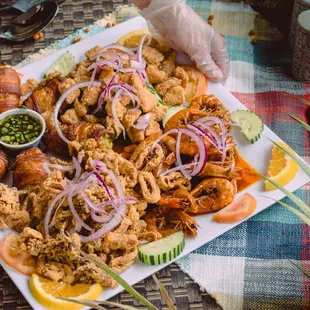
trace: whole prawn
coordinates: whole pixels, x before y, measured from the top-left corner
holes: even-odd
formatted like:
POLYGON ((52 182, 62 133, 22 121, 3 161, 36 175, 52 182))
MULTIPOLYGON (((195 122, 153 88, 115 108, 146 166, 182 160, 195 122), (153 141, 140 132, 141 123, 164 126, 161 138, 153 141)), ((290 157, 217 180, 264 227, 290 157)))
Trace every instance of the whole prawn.
POLYGON ((228 179, 224 178, 211 178, 203 180, 200 184, 197 185, 195 189, 191 191, 191 195, 196 198, 196 203, 198 207, 196 214, 202 214, 214 212, 219 210, 223 208, 232 202, 234 198, 235 192, 235 187, 228 179))

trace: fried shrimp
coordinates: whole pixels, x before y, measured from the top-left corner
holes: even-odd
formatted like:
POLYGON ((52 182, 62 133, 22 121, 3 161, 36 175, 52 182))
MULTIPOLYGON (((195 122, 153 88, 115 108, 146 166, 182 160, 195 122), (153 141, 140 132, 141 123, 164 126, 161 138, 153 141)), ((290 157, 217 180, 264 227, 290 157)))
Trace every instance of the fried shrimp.
POLYGON ((212 178, 208 179, 204 179, 201 183, 197 185, 195 189, 191 191, 191 195, 196 198, 196 202, 198 206, 198 210, 196 214, 203 214, 217 211, 223 208, 229 204, 233 201, 235 192, 235 188, 232 183, 228 180, 223 178, 212 178))

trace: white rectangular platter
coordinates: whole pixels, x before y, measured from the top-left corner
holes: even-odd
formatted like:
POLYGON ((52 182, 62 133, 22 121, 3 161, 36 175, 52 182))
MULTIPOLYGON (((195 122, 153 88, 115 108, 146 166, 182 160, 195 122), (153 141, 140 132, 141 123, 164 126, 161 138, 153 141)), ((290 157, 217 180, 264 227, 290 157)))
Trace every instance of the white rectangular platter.
MULTIPOLYGON (((143 29, 147 28, 147 23, 143 18, 137 17, 114 27, 61 51, 26 66, 18 71, 24 75, 24 80, 31 78, 42 79, 44 74, 53 62, 57 60, 65 51, 69 51, 75 56, 78 61, 83 59, 86 51, 97 45, 103 46, 115 42, 123 35, 132 30, 143 29)), ((266 174, 272 148, 272 144, 269 140, 279 141, 281 139, 265 126, 265 128, 262 138, 251 146, 240 133, 234 132, 234 138, 236 143, 242 156, 260 172, 266 174)), ((212 215, 203 215, 196 218, 199 225, 198 234, 197 238, 187 238, 185 248, 182 254, 179 258, 189 253, 238 225, 242 222, 231 224, 219 224, 212 221, 212 215)), ((284 194, 278 190, 270 192, 264 192, 263 182, 258 182, 245 191, 252 194, 257 200, 257 209, 253 215, 259 213, 272 205, 273 201, 264 197, 270 197, 277 200, 283 198, 284 194)), ((133 285, 168 265, 150 266, 144 264, 137 260, 122 276, 129 284, 133 285)), ((32 296, 28 287, 28 277, 23 275, 7 266, 2 260, 0 262, 3 267, 32 307, 33 309, 38 310, 45 309, 32 296)), ((209 83, 208 89, 208 93, 212 93, 216 96, 232 111, 239 109, 247 109, 241 103, 220 84, 209 83)), ((300 170, 298 174, 295 178, 287 187, 290 191, 294 191, 309 182, 309 177, 300 170)), ((99 299, 108 299, 122 291, 122 287, 114 289, 105 289, 99 299)), ((0 240, 8 231, 7 229, 0 232, 0 240)))

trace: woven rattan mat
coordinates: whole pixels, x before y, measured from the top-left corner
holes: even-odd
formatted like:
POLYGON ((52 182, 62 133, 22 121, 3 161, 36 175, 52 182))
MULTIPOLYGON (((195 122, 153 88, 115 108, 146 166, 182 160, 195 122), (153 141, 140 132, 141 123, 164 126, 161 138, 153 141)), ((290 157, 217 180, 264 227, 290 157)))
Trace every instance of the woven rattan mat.
MULTIPOLYGON (((4 41, 0 41, 0 61, 15 65, 21 61, 26 57, 49 45, 59 39, 62 39, 76 30, 97 20, 103 18, 105 14, 111 12, 120 5, 129 2, 126 0, 67 0, 61 5, 59 13, 53 22, 44 30, 45 38, 35 42, 31 40, 21 43, 12 43, 4 41)), ((159 272, 157 275, 161 281, 166 287, 178 310, 199 309, 221 309, 207 293, 200 291, 199 287, 174 264, 172 265, 159 272)), ((0 266, 0 309, 10 310, 21 309, 31 309, 31 308, 2 268, 0 266)), ((151 302, 160 309, 168 309, 163 302, 158 289, 152 278, 148 278, 138 284, 134 287, 151 302)), ((146 309, 140 306, 127 292, 114 297, 113 301, 119 302, 137 307, 139 309, 146 309)), ((0 18, 0 25, 8 24, 12 18, 12 15, 6 15, 0 18)), ((12 1, 8 0, 0 0, 0 6, 9 5, 12 1)))

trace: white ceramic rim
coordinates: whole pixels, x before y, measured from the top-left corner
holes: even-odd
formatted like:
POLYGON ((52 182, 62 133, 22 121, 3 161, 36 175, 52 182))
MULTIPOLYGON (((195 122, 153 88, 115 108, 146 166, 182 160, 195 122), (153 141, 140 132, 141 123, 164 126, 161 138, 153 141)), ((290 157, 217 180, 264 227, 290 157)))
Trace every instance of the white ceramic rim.
POLYGON ((9 149, 14 149, 18 150, 18 149, 30 147, 37 143, 37 142, 41 140, 42 137, 46 130, 46 126, 45 121, 41 115, 35 111, 27 108, 18 108, 14 109, 8 110, 0 114, 0 120, 2 120, 8 116, 13 115, 18 115, 22 114, 27 115, 34 117, 40 121, 42 128, 40 135, 34 140, 31 141, 25 144, 20 144, 16 145, 8 144, 4 142, 0 139, 0 144, 9 149))
POLYGON ((298 22, 301 27, 307 31, 310 31, 310 9, 308 10, 306 10, 299 14, 298 18, 298 22))

